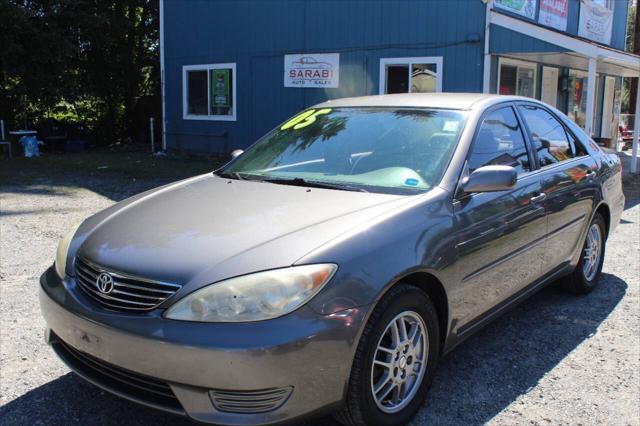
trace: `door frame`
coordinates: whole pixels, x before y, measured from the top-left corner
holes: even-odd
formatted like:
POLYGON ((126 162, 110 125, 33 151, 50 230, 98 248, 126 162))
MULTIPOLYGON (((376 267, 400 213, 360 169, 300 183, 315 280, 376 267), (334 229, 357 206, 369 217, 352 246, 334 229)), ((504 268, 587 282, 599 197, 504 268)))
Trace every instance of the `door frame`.
MULTIPOLYGON (((436 92, 442 92, 443 62, 443 56, 432 56, 430 57, 407 57, 385 58, 380 58, 379 73, 379 94, 386 94, 386 67, 390 65, 407 65, 409 69, 409 82, 411 75, 411 67, 415 64, 436 64, 436 92)), ((409 93, 411 93, 411 85, 409 85, 409 93)))
POLYGON ((611 125, 614 117, 615 97, 615 91, 616 81, 615 77, 609 76, 604 76, 604 86, 603 91, 602 108, 600 132, 600 137, 610 139, 612 138, 612 130, 614 130, 611 125), (608 99, 608 89, 610 89, 610 99, 608 99), (605 130, 609 130, 606 134, 605 130), (607 129, 604 128, 606 124, 607 129))
POLYGON ((558 108, 558 84, 560 77, 560 68, 552 66, 543 65, 541 70, 540 91, 540 101, 548 104, 555 108, 558 108), (555 81, 555 88, 554 86, 555 94, 555 100, 554 104, 550 104, 544 99, 545 85, 544 86, 545 79, 545 75, 548 75, 547 72, 556 72, 555 81))

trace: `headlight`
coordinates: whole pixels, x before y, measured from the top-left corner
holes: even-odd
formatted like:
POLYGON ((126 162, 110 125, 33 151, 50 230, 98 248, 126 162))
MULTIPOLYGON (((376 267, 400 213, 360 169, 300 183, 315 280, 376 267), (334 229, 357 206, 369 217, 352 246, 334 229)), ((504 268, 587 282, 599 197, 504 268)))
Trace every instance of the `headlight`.
POLYGON ((66 268, 68 252, 70 244, 80 224, 78 224, 67 233, 58 244, 56 255, 55 266, 56 271, 59 277, 63 280, 66 276, 66 268))
POLYGON ((188 295, 171 306, 165 314, 166 318, 178 320, 206 322, 239 322, 265 320, 281 316, 293 311, 308 301, 331 279, 337 268, 335 264, 317 264, 267 271, 229 279, 207 286, 188 295))

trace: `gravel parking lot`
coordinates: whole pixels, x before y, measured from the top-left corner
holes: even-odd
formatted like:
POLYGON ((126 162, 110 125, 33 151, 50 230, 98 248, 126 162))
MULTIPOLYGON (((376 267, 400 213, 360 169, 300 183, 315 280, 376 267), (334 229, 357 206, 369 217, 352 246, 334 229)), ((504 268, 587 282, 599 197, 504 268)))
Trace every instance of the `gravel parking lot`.
MULTIPOLYGON (((640 425, 640 182, 628 180, 625 186, 627 204, 621 224, 609 238, 602 280, 596 291, 584 297, 569 296, 550 286, 481 331, 444 359, 426 403, 413 423, 446 425, 583 424, 640 425)), ((44 323, 40 316, 37 296, 38 276, 52 263, 57 243, 67 229, 89 215, 129 195, 164 182, 153 178, 137 179, 112 175, 106 180, 99 176, 79 177, 72 175, 32 179, 24 183, 0 182, 0 425, 137 424, 192 424, 188 420, 147 409, 110 395, 76 377, 43 342, 44 323)), ((314 424, 332 424, 330 419, 318 419, 314 424)))

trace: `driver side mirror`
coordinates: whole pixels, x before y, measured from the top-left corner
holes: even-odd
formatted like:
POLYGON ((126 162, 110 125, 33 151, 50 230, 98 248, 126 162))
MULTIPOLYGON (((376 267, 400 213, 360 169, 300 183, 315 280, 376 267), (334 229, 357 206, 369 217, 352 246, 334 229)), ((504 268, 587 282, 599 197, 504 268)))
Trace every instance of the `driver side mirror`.
POLYGON ((514 167, 501 165, 490 165, 481 167, 472 172, 469 176, 464 178, 462 184, 463 193, 490 192, 496 192, 510 189, 517 183, 517 172, 514 167))
POLYGON ((230 153, 232 159, 234 159, 242 154, 244 151, 240 149, 236 149, 230 153))

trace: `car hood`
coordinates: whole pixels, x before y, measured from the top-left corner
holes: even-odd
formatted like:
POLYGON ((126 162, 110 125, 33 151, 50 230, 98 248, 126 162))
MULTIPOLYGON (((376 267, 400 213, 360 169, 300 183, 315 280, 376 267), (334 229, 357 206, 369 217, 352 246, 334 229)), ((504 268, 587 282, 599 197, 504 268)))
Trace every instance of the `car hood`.
POLYGON ((229 180, 208 174, 153 190, 117 204, 89 219, 80 227, 70 251, 109 269, 147 278, 184 284, 191 282, 205 284, 250 272, 292 265, 310 251, 363 223, 402 205, 413 197, 300 187, 252 181, 229 180))

